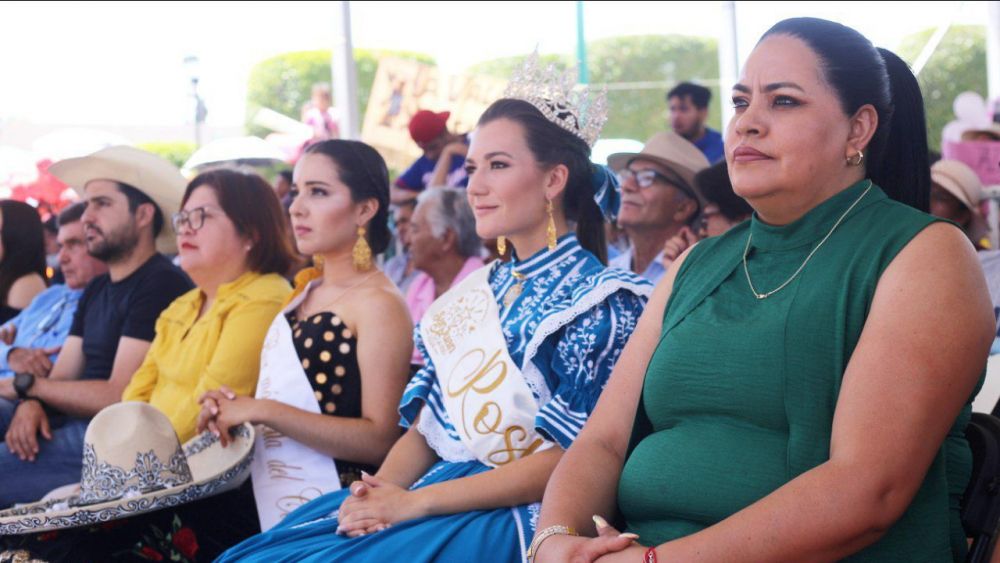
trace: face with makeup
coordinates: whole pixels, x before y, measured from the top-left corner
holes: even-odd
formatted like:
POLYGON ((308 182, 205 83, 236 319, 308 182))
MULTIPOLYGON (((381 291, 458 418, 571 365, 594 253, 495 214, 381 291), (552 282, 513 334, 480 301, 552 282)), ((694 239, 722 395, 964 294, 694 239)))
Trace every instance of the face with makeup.
POLYGON ((761 41, 748 59, 738 83, 734 86, 732 98, 735 113, 727 128, 725 144, 729 172, 735 192, 760 211, 769 207, 783 207, 791 210, 790 215, 800 214, 864 177, 864 167, 847 166, 844 161, 866 147, 878 121, 872 105, 864 105, 852 116, 846 116, 837 94, 825 79, 820 59, 802 40, 786 35, 772 35, 761 41))
POLYGON ((349 253, 356 241, 358 226, 366 225, 374 215, 377 206, 371 199, 355 203, 350 189, 341 179, 337 163, 330 157, 317 153, 305 153, 294 168, 292 192, 294 199, 289 209, 294 234, 299 252, 306 255, 338 253, 349 253))
POLYGON ((467 157, 466 169, 469 175, 467 195, 475 216, 477 234, 482 238, 530 236, 540 230, 544 232, 547 217, 546 197, 554 199, 565 186, 567 170, 563 164, 546 169, 539 164, 527 144, 524 128, 513 120, 500 118, 481 125, 473 136, 467 157))

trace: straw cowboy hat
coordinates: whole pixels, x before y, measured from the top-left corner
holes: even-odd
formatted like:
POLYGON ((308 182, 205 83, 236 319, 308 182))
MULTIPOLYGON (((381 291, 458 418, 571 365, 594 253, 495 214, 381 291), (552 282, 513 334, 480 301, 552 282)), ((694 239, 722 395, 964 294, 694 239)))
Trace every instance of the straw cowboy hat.
POLYGON ((692 195, 698 204, 699 210, 704 206, 704 199, 694 180, 696 174, 710 165, 703 153, 694 145, 679 135, 671 131, 665 131, 653 135, 646 143, 641 151, 637 153, 618 153, 608 156, 608 165, 612 170, 619 171, 625 168, 631 162, 639 158, 661 164, 677 174, 687 185, 678 187, 692 195))
POLYGON ((84 443, 82 477, 80 484, 61 487, 50 493, 41 501, 20 506, 0 512, 0 535, 12 535, 83 526, 123 518, 190 502, 238 488, 248 477, 254 442, 254 428, 248 423, 233 428, 233 441, 224 449, 216 436, 207 432, 181 445, 168 418, 156 408, 144 402, 124 402, 107 407, 98 413, 87 427, 84 443))
POLYGON ((978 241, 989 232, 989 227, 979 208, 983 187, 978 175, 962 161, 944 159, 936 162, 931 167, 931 182, 944 189, 960 201, 970 211, 971 221, 968 229, 970 238, 974 241, 978 241))
POLYGON ((172 214, 178 212, 187 182, 175 165, 157 155, 132 147, 123 145, 105 148, 87 156, 67 159, 54 163, 48 171, 73 188, 82 196, 87 183, 93 180, 110 180, 127 184, 141 191, 153 200, 163 213, 164 225, 156 239, 157 250, 165 254, 176 254, 176 239, 170 227, 172 214))

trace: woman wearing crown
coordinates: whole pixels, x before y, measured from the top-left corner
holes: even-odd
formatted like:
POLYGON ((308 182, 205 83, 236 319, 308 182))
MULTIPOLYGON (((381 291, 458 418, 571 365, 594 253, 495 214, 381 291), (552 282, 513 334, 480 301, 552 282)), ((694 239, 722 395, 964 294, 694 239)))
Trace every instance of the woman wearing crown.
POLYGON ((651 286, 631 273, 604 268, 603 211, 617 210, 617 187, 607 169, 590 165, 589 150, 606 118, 602 99, 572 92, 573 81, 539 69, 533 56, 515 77, 504 96, 483 113, 468 153, 469 197, 480 237, 499 238, 502 253, 511 248, 512 260, 486 266, 441 296, 428 310, 416 332, 416 343, 428 363, 410 382, 399 407, 405 434, 393 447, 377 475, 367 475, 343 491, 322 496, 286 516, 276 527, 224 553, 221 561, 367 561, 377 559, 408 561, 466 561, 480 557, 492 561, 522 561, 537 520, 539 504, 549 475, 586 421, 644 306, 651 286))

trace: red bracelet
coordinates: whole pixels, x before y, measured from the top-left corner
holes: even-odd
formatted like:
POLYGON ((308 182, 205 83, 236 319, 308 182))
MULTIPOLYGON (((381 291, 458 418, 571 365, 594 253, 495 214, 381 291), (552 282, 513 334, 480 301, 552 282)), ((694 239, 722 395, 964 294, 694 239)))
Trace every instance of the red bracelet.
POLYGON ((643 563, 657 563, 657 558, 656 554, 655 547, 650 547, 646 552, 643 558, 643 563))

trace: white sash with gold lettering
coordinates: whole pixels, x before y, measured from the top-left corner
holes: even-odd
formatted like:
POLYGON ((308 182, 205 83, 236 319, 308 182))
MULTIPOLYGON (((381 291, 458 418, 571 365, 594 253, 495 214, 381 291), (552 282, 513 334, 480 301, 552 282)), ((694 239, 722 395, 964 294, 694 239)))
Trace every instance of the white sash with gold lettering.
MULTIPOLYGON (((253 487, 261 530, 266 531, 297 507, 317 497, 341 488, 339 476, 334 460, 330 457, 298 442, 262 424, 256 434, 255 453, 251 468, 253 487)), ((261 369, 255 398, 275 400, 305 411, 319 414, 320 410, 313 390, 301 365, 285 314, 298 306, 312 287, 312 283, 297 297, 272 322, 262 348, 261 369)))
POLYGON ((496 467, 553 446, 551 442, 545 441, 533 427, 540 406, 508 352, 499 316, 499 309, 488 282, 491 265, 474 272, 435 301, 426 312, 421 323, 421 335, 435 367, 445 409, 463 443, 484 464, 496 467))

